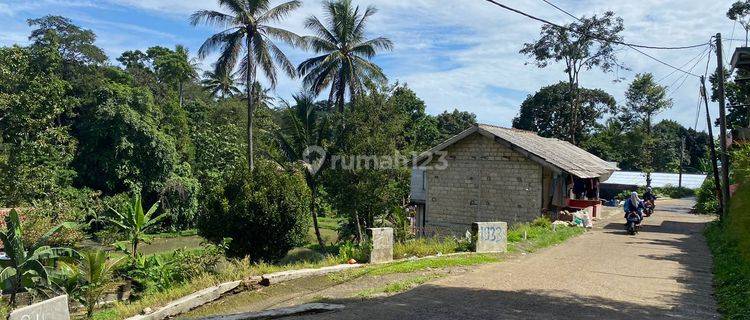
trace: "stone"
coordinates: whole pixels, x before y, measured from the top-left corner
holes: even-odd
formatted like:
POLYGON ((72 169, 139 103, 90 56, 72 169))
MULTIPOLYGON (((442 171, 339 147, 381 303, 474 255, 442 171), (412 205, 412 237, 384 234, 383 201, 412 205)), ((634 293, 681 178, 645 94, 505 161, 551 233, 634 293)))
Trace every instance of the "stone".
POLYGON ((371 244, 370 263, 384 263, 393 261, 393 254, 394 236, 392 228, 368 228, 371 244))
POLYGON ((62 295, 57 297, 50 299, 24 307, 16 309, 10 313, 9 320, 70 320, 70 316, 68 308, 68 299, 67 295, 62 295))
POLYGON ((484 252, 507 252, 507 222, 474 222, 472 226, 472 240, 475 244, 475 252, 479 253, 484 252))

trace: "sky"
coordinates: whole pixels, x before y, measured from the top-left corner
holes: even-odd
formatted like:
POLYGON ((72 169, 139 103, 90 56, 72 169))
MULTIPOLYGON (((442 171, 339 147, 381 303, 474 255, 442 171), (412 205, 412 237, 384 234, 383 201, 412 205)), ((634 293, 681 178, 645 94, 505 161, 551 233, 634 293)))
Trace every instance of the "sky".
MULTIPOLYGON (((481 0, 353 0, 362 7, 375 6, 379 11, 371 19, 367 32, 369 37, 386 36, 394 42, 394 50, 380 54, 373 60, 381 66, 391 82, 407 83, 426 104, 428 113, 435 114, 456 108, 476 113, 479 122, 509 127, 522 101, 540 88, 567 79, 563 66, 555 63, 541 70, 519 51, 523 45, 538 38, 541 24, 481 0)), ((122 51, 148 48, 157 45, 172 47, 177 44, 186 45, 194 55, 206 38, 218 30, 206 26, 193 27, 188 22, 189 14, 202 9, 220 9, 214 0, 0 0, 0 46, 28 44, 29 27, 25 20, 50 14, 68 17, 77 25, 93 30, 98 36, 96 44, 105 50, 113 65, 122 51)), ((626 42, 657 46, 677 46, 707 43, 711 35, 721 32, 724 38, 725 64, 740 41, 730 40, 744 38, 744 29, 726 18, 725 13, 733 1, 697 0, 549 0, 554 4, 580 17, 611 11, 623 18, 625 29, 622 34, 626 42)), ((663 65, 621 45, 617 50, 618 59, 629 69, 606 74, 596 69, 583 71, 580 82, 586 88, 601 88, 613 95, 619 103, 624 103, 624 91, 637 73, 651 72, 660 83, 668 87, 675 106, 658 115, 657 119, 672 119, 687 127, 707 128, 703 112, 696 126, 699 80, 663 65)), ((692 70, 694 74, 703 74, 708 60, 710 69, 716 69, 715 54, 708 59, 702 47, 688 50, 659 50, 643 49, 646 53, 672 65, 692 70)), ((497 0, 502 3, 560 24, 571 23, 573 19, 540 0, 497 0)), ((303 6, 278 25, 302 35, 308 34, 303 25, 304 18, 322 14, 322 0, 303 0, 303 6)), ((282 78, 275 90, 277 96, 286 99, 300 90, 300 79, 282 78)), ((292 62, 297 64, 312 55, 299 49, 284 48, 292 62)), ((216 56, 208 56, 201 63, 207 71, 216 56)), ((713 118, 718 114, 718 105, 713 102, 710 106, 713 118)))

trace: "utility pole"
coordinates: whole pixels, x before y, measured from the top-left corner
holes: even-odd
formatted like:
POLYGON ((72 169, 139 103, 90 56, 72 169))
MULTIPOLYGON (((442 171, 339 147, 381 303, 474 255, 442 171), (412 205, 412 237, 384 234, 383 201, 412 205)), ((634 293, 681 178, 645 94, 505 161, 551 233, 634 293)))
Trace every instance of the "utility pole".
POLYGON ((726 123, 725 98, 725 82, 723 65, 721 33, 717 33, 715 38, 716 44, 717 67, 718 85, 719 110, 720 124, 720 143, 722 154, 721 154, 722 188, 723 197, 722 198, 722 212, 721 219, 725 218, 727 212, 730 195, 729 190, 729 166, 727 148, 727 139, 726 135, 727 131, 726 123))
POLYGON ((705 83, 705 77, 701 75, 701 95, 704 101, 706 112, 707 128, 709 139, 708 138, 709 146, 709 150, 714 180, 715 182, 715 190, 719 206, 719 212, 720 216, 723 215, 723 191, 720 184, 720 174, 718 168, 715 143, 714 144, 713 125, 711 119, 705 83))
POLYGON ((680 158, 679 169, 678 187, 682 187, 683 164, 684 163, 685 143, 685 136, 683 136, 681 140, 680 158))

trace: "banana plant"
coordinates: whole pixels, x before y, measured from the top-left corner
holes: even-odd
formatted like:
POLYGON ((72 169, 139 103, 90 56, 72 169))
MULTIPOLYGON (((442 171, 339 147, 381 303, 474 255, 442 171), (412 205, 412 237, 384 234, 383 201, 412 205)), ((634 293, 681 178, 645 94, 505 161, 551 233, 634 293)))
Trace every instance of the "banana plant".
POLYGON ((79 254, 69 248, 55 248, 45 245, 48 239, 63 228, 75 228, 75 223, 67 222, 52 228, 47 232, 31 247, 25 248, 22 239, 23 233, 18 213, 13 209, 5 219, 7 230, 0 232, 0 240, 3 244, 6 258, 0 260, 1 271, 0 272, 0 281, 3 287, 3 291, 11 291, 10 305, 16 305, 16 294, 23 290, 29 291, 50 286, 50 270, 48 266, 53 260, 63 257, 75 257, 79 254))
POLYGON ((128 253, 134 258, 138 258, 138 247, 141 242, 148 242, 151 238, 146 232, 152 228, 167 215, 153 217, 158 207, 158 202, 154 203, 148 211, 144 211, 140 194, 135 194, 129 204, 124 207, 120 212, 110 207, 110 211, 114 212, 112 216, 105 219, 127 234, 131 247, 128 253))

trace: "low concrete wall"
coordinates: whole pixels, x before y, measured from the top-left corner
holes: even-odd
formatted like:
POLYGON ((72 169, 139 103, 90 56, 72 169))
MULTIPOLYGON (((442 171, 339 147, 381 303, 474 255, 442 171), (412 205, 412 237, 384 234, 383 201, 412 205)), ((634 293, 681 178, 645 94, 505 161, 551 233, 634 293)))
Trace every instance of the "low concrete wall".
POLYGON ((349 269, 358 268, 364 266, 364 264, 343 264, 313 269, 303 269, 284 271, 268 274, 264 274, 262 277, 261 284, 267 286, 273 284, 310 276, 325 275, 325 274, 337 272, 349 269))
POLYGON ((135 316, 127 319, 128 320, 160 320, 180 314, 219 298, 225 293, 236 288, 240 285, 241 281, 233 281, 204 289, 174 301, 163 307, 149 314, 135 316))
POLYGON ((66 294, 47 300, 14 310, 9 314, 9 320, 70 320, 68 305, 68 298, 66 294))

